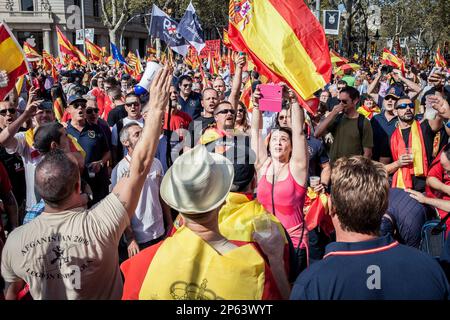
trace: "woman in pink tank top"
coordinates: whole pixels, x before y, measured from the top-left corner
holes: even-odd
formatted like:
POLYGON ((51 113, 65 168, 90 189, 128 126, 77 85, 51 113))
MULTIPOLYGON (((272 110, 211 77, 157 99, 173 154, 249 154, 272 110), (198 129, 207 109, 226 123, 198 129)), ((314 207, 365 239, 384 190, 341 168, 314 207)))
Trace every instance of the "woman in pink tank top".
POLYGON ((304 132, 304 111, 299 105, 295 96, 291 91, 289 95, 290 103, 292 128, 280 128, 273 130, 269 136, 267 148, 261 135, 262 117, 258 105, 260 95, 257 89, 254 94, 254 108, 252 114, 252 148, 256 154, 256 161, 255 165, 258 175, 257 199, 266 209, 277 217, 285 228, 290 236, 298 256, 303 256, 302 266, 305 266, 307 244, 308 240, 306 227, 304 225, 303 207, 307 190, 308 167, 307 144, 304 132))

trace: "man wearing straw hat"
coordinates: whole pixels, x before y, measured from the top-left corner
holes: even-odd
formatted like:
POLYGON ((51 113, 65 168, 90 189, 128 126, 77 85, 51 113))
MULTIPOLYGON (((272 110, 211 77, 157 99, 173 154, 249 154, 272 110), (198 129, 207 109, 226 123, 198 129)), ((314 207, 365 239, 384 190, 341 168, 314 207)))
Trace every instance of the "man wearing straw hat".
MULTIPOLYGON (((121 268, 125 278, 123 299, 149 299, 204 300, 227 299, 245 300, 278 299, 282 297, 267 263, 255 245, 248 242, 229 240, 219 233, 218 214, 228 195, 233 184, 234 172, 232 163, 222 155, 208 152, 205 146, 198 145, 178 158, 163 178, 161 186, 161 197, 171 207, 181 213, 185 224, 172 235, 161 243, 146 249, 122 264, 121 268)), ((284 240, 275 225, 272 223, 272 236, 266 239, 272 244, 265 253, 268 256, 283 252, 284 240)))

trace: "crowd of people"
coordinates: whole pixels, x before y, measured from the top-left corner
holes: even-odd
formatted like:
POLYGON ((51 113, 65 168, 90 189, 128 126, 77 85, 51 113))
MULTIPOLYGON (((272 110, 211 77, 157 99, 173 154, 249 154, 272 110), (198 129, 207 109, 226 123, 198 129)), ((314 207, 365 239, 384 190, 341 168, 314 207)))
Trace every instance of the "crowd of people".
POLYGON ((21 92, 13 91, 0 104, 0 196, 2 201, 0 226, 1 284, 5 299, 215 299, 450 299, 450 240, 444 244, 438 258, 424 251, 423 227, 428 221, 444 219, 450 209, 450 91, 448 69, 408 66, 406 72, 374 64, 333 77, 332 81, 314 95, 316 113, 308 112, 297 95, 284 83, 279 113, 260 109, 262 79, 256 70, 247 70, 246 55, 236 55, 234 73, 226 66, 214 75, 193 68, 179 59, 159 70, 144 96, 136 94, 134 88, 138 81, 116 65, 104 64, 61 71, 57 82, 39 66, 28 76, 29 82, 21 92), (245 103, 241 97, 247 83, 251 83, 251 103, 245 103))

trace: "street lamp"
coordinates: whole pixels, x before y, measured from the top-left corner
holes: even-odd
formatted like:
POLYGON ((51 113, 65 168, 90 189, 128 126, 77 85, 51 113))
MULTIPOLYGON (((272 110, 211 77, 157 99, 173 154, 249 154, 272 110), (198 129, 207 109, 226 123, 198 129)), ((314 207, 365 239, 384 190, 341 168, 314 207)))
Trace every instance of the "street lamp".
POLYGON ((127 24, 133 20, 137 18, 143 17, 145 16, 149 16, 153 15, 150 13, 146 13, 148 14, 138 14, 134 16, 133 16, 126 22, 122 28, 120 38, 120 51, 122 54, 123 50, 123 35, 127 24))

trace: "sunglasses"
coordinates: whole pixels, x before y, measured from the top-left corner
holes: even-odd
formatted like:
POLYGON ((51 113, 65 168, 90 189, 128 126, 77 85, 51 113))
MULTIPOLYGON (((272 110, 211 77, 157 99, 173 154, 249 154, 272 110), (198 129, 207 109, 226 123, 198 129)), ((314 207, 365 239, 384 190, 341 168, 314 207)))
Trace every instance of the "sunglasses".
POLYGON ((137 102, 130 102, 132 103, 128 103, 124 104, 128 107, 137 106, 141 105, 137 102))
POLYGON ((385 100, 387 101, 392 100, 398 100, 394 98, 395 97, 389 96, 384 99, 385 100))
POLYGON ((341 103, 344 104, 348 104, 348 100, 338 100, 340 104, 341 103))
POLYGON ((185 88, 192 87, 192 84, 185 84, 181 86, 185 88))
POLYGON ((78 109, 80 107, 84 109, 85 107, 86 109, 86 104, 84 103, 77 103, 72 106, 76 109, 78 109))
POLYGON ((245 111, 244 109, 238 109, 237 112, 242 113, 246 112, 245 111))
POLYGON ((415 104, 413 103, 403 103, 398 105, 397 104, 396 109, 404 109, 409 108, 413 109, 415 108, 415 104))
POLYGON ((99 112, 99 108, 90 108, 86 109, 86 114, 98 113, 99 112))
POLYGON ((285 119, 292 118, 289 116, 279 116, 279 120, 281 121, 285 119))
POLYGON ((216 115, 221 114, 226 114, 231 113, 233 115, 237 112, 233 109, 225 109, 217 112, 216 111, 216 115))
POLYGON ((2 116, 6 116, 7 112, 9 112, 9 114, 15 114, 17 110, 14 108, 10 108, 6 109, 0 110, 0 115, 2 116))

